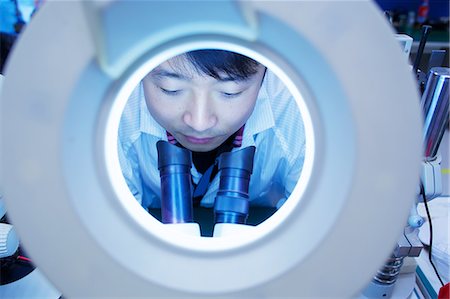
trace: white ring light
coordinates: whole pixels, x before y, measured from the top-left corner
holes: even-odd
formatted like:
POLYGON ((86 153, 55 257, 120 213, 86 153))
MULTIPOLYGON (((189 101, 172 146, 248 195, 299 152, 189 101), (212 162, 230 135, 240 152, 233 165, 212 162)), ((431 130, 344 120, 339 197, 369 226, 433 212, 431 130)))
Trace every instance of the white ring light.
POLYGON ((313 127, 304 101, 301 94, 293 82, 277 64, 258 53, 236 44, 203 39, 200 41, 181 44, 153 57, 146 63, 140 66, 131 77, 126 80, 117 94, 117 98, 108 114, 108 118, 105 124, 105 133, 99 134, 105 136, 105 152, 107 172, 118 199, 123 201, 124 209, 130 209, 129 212, 136 221, 149 232, 159 233, 158 236, 163 240, 176 246, 181 245, 182 241, 179 236, 175 236, 167 232, 159 221, 149 219, 149 214, 141 208, 127 187, 120 168, 117 151, 109 150, 117 144, 118 130, 121 115, 131 92, 142 78, 149 72, 160 64, 168 59, 186 52, 199 49, 221 49, 241 53, 258 61, 273 71, 285 84, 297 100, 300 109, 303 113, 303 119, 305 126, 307 145, 305 163, 299 183, 291 198, 295 202, 290 204, 290 208, 285 208, 276 217, 270 218, 270 222, 259 226, 248 235, 237 238, 227 239, 225 243, 222 239, 200 238, 187 238, 184 246, 199 251, 221 251, 250 243, 254 241, 267 233, 285 219, 302 195, 308 183, 314 159, 313 127))
POLYGON ((200 296, 250 297, 317 296, 350 297, 364 285, 389 253, 404 224, 415 192, 420 160, 420 114, 415 86, 398 46, 376 8, 370 2, 245 2, 245 6, 232 2, 112 2, 97 3, 59 2, 49 3, 27 29, 12 56, 6 74, 2 106, 2 173, 8 210, 26 247, 37 264, 64 295, 69 297, 200 296), (273 216, 258 227, 262 232, 246 241, 231 245, 226 239, 192 241, 191 237, 178 236, 178 244, 157 230, 161 225, 142 214, 135 217, 138 205, 131 200, 124 200, 112 183, 119 184, 108 171, 116 158, 105 156, 106 145, 115 141, 105 126, 118 118, 120 102, 116 98, 128 75, 136 71, 142 61, 162 62, 162 57, 149 60, 176 47, 199 47, 202 40, 245 51, 271 68, 282 69, 304 96, 306 130, 314 144, 304 174, 310 178, 297 185, 293 197, 273 216), (344 270, 358 275, 339 275, 344 270), (134 17, 133 23, 126 19, 127 14, 134 17), (328 288, 317 287, 325 281, 328 288), (17 87, 27 81, 28 87, 17 87), (386 74, 386 65, 393 68, 386 74), (400 114, 403 122, 395 121, 400 114))

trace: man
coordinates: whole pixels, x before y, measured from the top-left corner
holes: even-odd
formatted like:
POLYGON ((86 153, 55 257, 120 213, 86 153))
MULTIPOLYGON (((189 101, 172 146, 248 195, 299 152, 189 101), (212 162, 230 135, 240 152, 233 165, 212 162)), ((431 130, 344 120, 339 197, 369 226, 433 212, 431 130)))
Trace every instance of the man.
POLYGON ((212 207, 219 183, 219 177, 214 166, 215 160, 221 153, 251 146, 256 146, 253 171, 249 188, 250 204, 271 207, 280 206, 292 191, 299 178, 303 164, 305 148, 305 138, 303 125, 297 104, 283 83, 269 70, 264 66, 252 59, 234 52, 219 50, 197 50, 174 57, 158 66, 146 76, 132 93, 122 115, 119 131, 119 158, 125 179, 132 193, 145 209, 160 207, 160 180, 157 161, 156 141, 166 140, 191 151, 193 156, 192 175, 196 197, 193 202, 206 207, 212 207), (200 180, 207 180, 208 188, 200 193, 196 188, 200 180))

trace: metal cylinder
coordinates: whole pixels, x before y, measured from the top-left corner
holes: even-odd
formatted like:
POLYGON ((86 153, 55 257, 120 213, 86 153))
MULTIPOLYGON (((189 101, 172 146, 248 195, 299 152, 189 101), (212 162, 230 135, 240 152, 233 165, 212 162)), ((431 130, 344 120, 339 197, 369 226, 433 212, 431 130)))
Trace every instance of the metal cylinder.
POLYGON ((416 72, 417 72, 423 53, 428 36, 432 28, 432 26, 428 25, 423 25, 422 28, 422 32, 420 41, 415 61, 413 65, 413 71, 416 72))
POLYGON ((164 141, 157 141, 158 161, 158 168, 160 172, 161 186, 161 214, 163 223, 182 223, 193 222, 192 184, 190 171, 192 163, 192 155, 190 151, 176 146, 164 141))
POLYGON ((424 115, 424 134, 423 138, 424 144, 424 156, 428 159, 433 159, 436 155, 441 141, 444 134, 446 125, 448 120, 449 110, 449 88, 450 68, 436 67, 429 71, 426 87, 421 100, 421 103, 424 115))
POLYGON ((214 207, 215 213, 215 223, 232 223, 245 224, 248 216, 249 202, 248 190, 250 181, 250 177, 253 169, 253 159, 255 151, 255 147, 251 146, 235 152, 231 152, 223 153, 219 158, 220 183, 216 198, 214 207))
POLYGON ((403 264, 404 257, 397 257, 391 256, 385 264, 381 269, 377 271, 377 273, 373 278, 375 282, 388 285, 395 283, 400 272, 401 267, 403 264))

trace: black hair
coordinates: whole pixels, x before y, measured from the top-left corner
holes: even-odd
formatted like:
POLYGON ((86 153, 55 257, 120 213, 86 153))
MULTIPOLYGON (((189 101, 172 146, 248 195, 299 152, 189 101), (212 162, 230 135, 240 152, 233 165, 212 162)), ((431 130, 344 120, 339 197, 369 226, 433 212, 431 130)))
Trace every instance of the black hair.
POLYGON ((198 73, 207 75, 217 79, 223 79, 224 75, 234 80, 244 80, 257 73, 259 64, 258 62, 246 56, 234 52, 223 50, 196 50, 185 53, 187 59, 194 67, 198 73))

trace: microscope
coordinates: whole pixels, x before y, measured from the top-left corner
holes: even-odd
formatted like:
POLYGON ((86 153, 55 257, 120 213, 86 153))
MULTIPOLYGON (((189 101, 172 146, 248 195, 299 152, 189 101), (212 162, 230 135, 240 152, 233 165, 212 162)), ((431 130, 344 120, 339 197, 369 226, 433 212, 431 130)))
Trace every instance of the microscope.
MULTIPOLYGON (((253 161, 255 150, 254 145, 237 151, 222 153, 217 159, 220 179, 219 188, 214 202, 215 228, 213 237, 237 234, 239 230, 243 231, 248 230, 246 223, 249 211, 249 199, 248 190, 253 167, 253 161)), ((190 151, 164 141, 158 141, 156 145, 158 154, 158 168, 160 172, 161 184, 161 208, 162 222, 171 226, 175 225, 176 229, 184 232, 193 231, 200 235, 200 230, 196 227, 199 225, 193 222, 192 180, 190 170, 192 163, 192 155, 190 151)))

